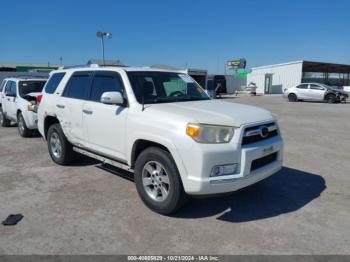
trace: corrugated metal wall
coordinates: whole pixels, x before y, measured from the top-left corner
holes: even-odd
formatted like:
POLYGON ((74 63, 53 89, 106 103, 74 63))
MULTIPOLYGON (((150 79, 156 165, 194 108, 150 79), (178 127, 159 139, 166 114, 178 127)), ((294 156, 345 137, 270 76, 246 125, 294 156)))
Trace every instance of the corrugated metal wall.
POLYGON ((257 93, 264 93, 265 79, 265 74, 272 74, 272 86, 270 92, 272 94, 281 94, 284 88, 289 88, 293 86, 301 83, 302 75, 302 67, 303 61, 298 61, 296 62, 267 66, 262 67, 252 68, 252 73, 248 75, 247 79, 247 83, 254 82, 257 86, 257 93))
POLYGON ((238 90, 240 90, 247 85, 247 78, 241 78, 230 75, 225 75, 226 81, 226 86, 227 92, 228 94, 232 94, 236 92, 238 90))

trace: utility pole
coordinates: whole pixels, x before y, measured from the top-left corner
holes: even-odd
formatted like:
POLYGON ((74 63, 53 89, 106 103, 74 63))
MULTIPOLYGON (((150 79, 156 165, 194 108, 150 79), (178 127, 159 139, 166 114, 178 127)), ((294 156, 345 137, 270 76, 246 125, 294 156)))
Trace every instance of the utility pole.
POLYGON ((105 66, 105 55, 104 38, 105 36, 109 39, 113 38, 112 37, 112 33, 108 32, 104 32, 98 31, 96 34, 97 37, 100 38, 101 38, 101 42, 102 54, 103 62, 103 66, 105 66))

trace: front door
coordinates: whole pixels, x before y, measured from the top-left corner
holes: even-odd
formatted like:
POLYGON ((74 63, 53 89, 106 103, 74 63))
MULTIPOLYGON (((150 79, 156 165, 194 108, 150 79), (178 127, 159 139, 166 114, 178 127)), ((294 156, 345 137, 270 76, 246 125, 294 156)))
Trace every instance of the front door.
POLYGON ((11 119, 12 121, 16 121, 16 97, 17 95, 16 82, 12 81, 8 81, 5 87, 5 90, 4 97, 2 100, 3 111, 8 119, 11 119))
POLYGON ((124 89, 122 80, 119 74, 113 71, 97 71, 94 75, 91 86, 91 90, 88 99, 85 103, 83 109, 83 122, 84 128, 87 132, 87 147, 90 148, 99 153, 121 160, 126 160, 126 154, 125 150, 126 142, 126 120, 128 111, 128 107, 124 106, 105 104, 100 102, 101 97, 104 92, 120 92, 124 95, 124 89))
POLYGON ((272 75, 270 74, 265 74, 265 79, 264 92, 265 94, 269 94, 271 93, 272 81, 272 75))
POLYGON ((320 101, 324 100, 325 90, 325 88, 319 85, 315 84, 310 84, 309 87, 309 99, 314 100, 320 101))

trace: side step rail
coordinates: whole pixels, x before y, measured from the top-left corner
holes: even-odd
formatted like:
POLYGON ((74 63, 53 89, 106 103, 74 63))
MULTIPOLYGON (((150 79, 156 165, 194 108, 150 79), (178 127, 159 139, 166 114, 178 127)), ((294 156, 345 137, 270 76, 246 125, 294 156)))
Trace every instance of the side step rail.
POLYGON ((127 165, 116 160, 111 159, 97 154, 91 152, 77 147, 73 147, 73 150, 76 152, 81 154, 92 158, 102 162, 102 163, 107 164, 126 170, 130 172, 134 172, 134 170, 127 165))

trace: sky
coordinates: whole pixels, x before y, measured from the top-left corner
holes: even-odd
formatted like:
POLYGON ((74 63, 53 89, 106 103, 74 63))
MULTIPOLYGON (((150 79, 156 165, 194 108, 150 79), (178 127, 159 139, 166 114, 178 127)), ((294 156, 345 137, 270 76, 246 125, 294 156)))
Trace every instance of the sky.
POLYGON ((307 60, 350 64, 350 0, 243 0, 239 1, 231 0, 109 0, 89 1, 71 0, 49 1, 45 0, 29 1, 12 0, 1 2, 0 49, 0 63, 42 63, 59 64, 61 56, 65 65, 84 64, 91 58, 102 58, 100 41, 96 36, 97 31, 112 32, 113 38, 105 41, 106 59, 120 59, 124 64, 132 66, 145 66, 157 64, 165 64, 180 68, 185 67, 207 69, 212 73, 223 73, 226 60, 246 58, 248 67, 299 60, 307 60))

